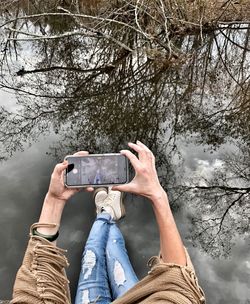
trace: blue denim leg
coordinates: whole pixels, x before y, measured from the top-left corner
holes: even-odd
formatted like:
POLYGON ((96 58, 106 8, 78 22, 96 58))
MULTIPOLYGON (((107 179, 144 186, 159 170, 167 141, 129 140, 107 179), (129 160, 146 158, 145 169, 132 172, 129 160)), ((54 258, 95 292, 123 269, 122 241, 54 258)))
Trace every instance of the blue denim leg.
POLYGON ((129 259, 125 246, 125 242, 120 230, 114 222, 110 227, 109 233, 106 250, 106 260, 109 279, 110 285, 112 292, 112 296, 113 300, 121 296, 138 282, 138 279, 134 271, 129 259))
POLYGON ((106 263, 106 255, 105 251, 109 233, 111 216, 106 213, 100 213, 97 217, 93 225, 91 230, 82 256, 81 269, 77 290, 77 292, 75 300, 75 304, 84 304, 93 303, 104 304, 111 303, 112 301, 107 272, 106 263))

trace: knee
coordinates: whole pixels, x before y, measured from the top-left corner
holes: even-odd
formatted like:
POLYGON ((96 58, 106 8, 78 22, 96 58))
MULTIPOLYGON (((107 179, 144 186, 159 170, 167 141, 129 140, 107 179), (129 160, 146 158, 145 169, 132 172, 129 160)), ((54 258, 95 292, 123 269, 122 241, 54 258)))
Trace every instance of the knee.
POLYGON ((113 268, 113 273, 115 284, 118 286, 116 287, 123 286, 126 280, 125 272, 123 267, 121 263, 117 260, 115 260, 113 268))

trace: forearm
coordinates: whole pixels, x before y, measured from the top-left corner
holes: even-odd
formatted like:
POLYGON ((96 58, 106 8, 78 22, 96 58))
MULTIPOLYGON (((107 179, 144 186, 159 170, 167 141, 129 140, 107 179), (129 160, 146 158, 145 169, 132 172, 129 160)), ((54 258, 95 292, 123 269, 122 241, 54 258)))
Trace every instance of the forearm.
POLYGON ((158 225, 159 229, 160 236, 161 252, 163 261, 167 263, 174 263, 182 265, 186 265, 186 257, 184 247, 177 227, 169 204, 168 199, 166 192, 163 190, 151 198, 154 211, 158 225))
MULTIPOLYGON (((62 213, 66 202, 65 201, 56 199, 49 194, 47 193, 46 197, 45 197, 42 209, 39 220, 39 223, 53 223, 57 225, 58 226, 52 227, 41 227, 37 228, 37 231, 45 235, 54 235, 58 230, 60 225, 62 213)), ((56 244, 56 240, 52 243, 56 244)))

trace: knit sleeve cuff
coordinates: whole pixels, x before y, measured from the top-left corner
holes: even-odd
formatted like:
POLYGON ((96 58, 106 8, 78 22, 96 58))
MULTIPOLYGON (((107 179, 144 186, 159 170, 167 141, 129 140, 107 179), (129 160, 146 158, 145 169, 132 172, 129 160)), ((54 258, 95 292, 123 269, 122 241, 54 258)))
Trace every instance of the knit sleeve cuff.
POLYGON ((206 302, 204 293, 202 289, 199 285, 198 280, 196 276, 194 268, 187 250, 184 246, 186 257, 187 262, 185 266, 174 263, 167 263, 162 260, 161 253, 157 256, 152 257, 149 261, 148 266, 152 269, 148 272, 149 276, 151 274, 155 276, 160 275, 161 273, 165 274, 165 281, 169 283, 170 281, 173 285, 177 284, 179 286, 181 281, 183 292, 186 292, 192 295, 193 299, 196 299, 196 302, 191 302, 194 303, 205 304, 206 302))
MULTIPOLYGON (((148 264, 147 262, 149 268, 153 268, 154 267, 158 264, 164 263, 167 264, 173 264, 175 263, 166 263, 163 261, 161 252, 160 251, 158 256, 153 256, 149 259, 148 264)), ((185 246, 184 248, 186 257, 186 263, 185 267, 187 267, 191 270, 194 271, 194 267, 192 263, 191 259, 187 250, 185 246)), ((177 266, 181 266, 177 264, 176 264, 177 266)))
POLYGON ((55 227, 59 225, 52 223, 35 223, 30 228, 30 238, 24 257, 23 262, 17 273, 13 290, 13 296, 11 304, 17 303, 38 304, 47 303, 70 304, 69 282, 64 269, 69 266, 66 256, 64 255, 66 251, 56 246, 47 240, 41 237, 32 234, 32 229, 39 227, 55 227))

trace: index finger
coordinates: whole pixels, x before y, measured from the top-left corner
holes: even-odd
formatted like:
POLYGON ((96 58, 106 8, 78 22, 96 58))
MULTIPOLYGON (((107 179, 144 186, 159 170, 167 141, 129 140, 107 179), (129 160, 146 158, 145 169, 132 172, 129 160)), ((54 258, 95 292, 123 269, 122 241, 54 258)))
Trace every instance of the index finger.
POLYGON ((135 170, 137 170, 140 166, 140 162, 138 158, 131 152, 128 150, 121 150, 120 153, 126 156, 130 161, 135 170))

